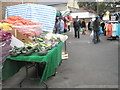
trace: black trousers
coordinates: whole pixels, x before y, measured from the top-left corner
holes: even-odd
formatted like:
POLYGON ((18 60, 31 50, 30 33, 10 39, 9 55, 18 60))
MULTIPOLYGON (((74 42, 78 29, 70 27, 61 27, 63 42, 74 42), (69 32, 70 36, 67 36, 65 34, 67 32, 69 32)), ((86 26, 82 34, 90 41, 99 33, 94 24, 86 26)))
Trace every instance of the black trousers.
POLYGON ((80 38, 80 34, 79 29, 78 27, 74 27, 74 29, 75 35, 74 33, 75 37, 76 38, 80 38))
POLYGON ((98 31, 94 31, 94 38, 93 39, 94 43, 96 43, 100 42, 99 34, 98 31))
POLYGON ((68 31, 70 31, 70 25, 68 25, 68 31))

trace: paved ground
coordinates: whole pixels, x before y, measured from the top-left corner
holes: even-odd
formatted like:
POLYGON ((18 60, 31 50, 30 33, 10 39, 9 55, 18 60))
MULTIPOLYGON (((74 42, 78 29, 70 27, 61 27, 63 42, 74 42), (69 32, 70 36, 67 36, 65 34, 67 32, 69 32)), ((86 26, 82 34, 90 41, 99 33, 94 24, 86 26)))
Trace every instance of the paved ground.
MULTIPOLYGON (((101 43, 97 44, 94 44, 91 42, 92 38, 91 39, 90 34, 88 31, 87 35, 81 35, 81 38, 79 39, 73 37, 73 31, 67 33, 69 37, 69 38, 67 41, 67 50, 69 54, 69 59, 67 60, 63 60, 63 62, 61 66, 57 69, 57 73, 55 77, 52 77, 48 79, 46 83, 48 84, 49 88, 93 88, 98 87, 96 88, 109 87, 117 87, 118 81, 118 42, 116 41, 112 41, 106 40, 106 38, 105 36, 101 36, 101 43)), ((11 78, 8 79, 3 82, 3 87, 9 88, 13 88, 14 87, 19 88, 18 82, 19 83, 25 76, 25 68, 22 68, 19 73, 18 73, 11 78)), ((23 83, 23 88, 38 88, 41 87, 37 85, 38 81, 32 81, 28 80, 23 83)), ((32 69, 31 72, 32 73, 34 69, 32 69)))

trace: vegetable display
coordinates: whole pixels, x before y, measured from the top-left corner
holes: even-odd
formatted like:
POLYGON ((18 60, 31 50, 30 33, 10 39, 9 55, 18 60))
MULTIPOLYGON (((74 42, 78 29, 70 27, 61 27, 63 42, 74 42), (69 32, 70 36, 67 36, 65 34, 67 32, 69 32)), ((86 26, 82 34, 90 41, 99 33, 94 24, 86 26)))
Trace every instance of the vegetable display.
POLYGON ((17 55, 23 54, 24 56, 28 56, 35 52, 36 53, 41 56, 43 56, 47 54, 51 49, 58 45, 59 41, 60 43, 62 39, 67 37, 65 36, 67 35, 61 35, 49 33, 45 33, 47 34, 41 35, 38 37, 33 38, 36 40, 34 40, 35 42, 34 43, 28 42, 30 43, 24 43, 24 47, 20 47, 20 48, 15 47, 10 50, 10 55, 14 57, 19 56, 17 55))
POLYGON ((0 27, 2 31, 5 31, 12 30, 12 25, 7 23, 0 23, 0 27))

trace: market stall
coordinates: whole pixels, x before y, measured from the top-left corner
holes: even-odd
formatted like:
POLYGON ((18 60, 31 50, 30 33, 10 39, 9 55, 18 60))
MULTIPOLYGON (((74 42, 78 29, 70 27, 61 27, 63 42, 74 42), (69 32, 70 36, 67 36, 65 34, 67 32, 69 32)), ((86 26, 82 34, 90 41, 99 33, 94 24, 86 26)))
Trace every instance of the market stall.
POLYGON ((106 33, 107 39, 113 40, 114 38, 116 41, 117 37, 119 40, 120 33, 120 29, 119 31, 120 27, 120 23, 117 21, 108 21, 106 24, 106 33))
POLYGON ((44 56, 37 55, 39 54, 35 52, 33 53, 31 54, 33 55, 27 56, 22 55, 24 54, 20 54, 20 55, 16 57, 8 56, 7 59, 4 64, 3 71, 3 77, 1 78, 5 79, 10 77, 16 73, 21 67, 25 65, 25 62, 35 62, 37 63, 42 62, 46 62, 46 64, 44 72, 41 79, 40 78, 40 82, 42 82, 46 80, 47 80, 47 78, 55 74, 55 70, 58 66, 61 60, 61 56, 62 48, 63 43, 61 41, 56 47, 49 51, 49 53, 44 56))
POLYGON ((117 18, 115 14, 108 11, 107 11, 103 17, 103 19, 105 22, 105 33, 107 37, 107 40, 117 40, 118 39, 119 41, 120 31, 120 21, 119 23, 118 19, 115 18, 117 18))
POLYGON ((7 7, 6 10, 6 19, 1 21, 3 22, 1 23, 0 24, 0 25, 2 32, 4 31, 8 32, 12 34, 10 39, 12 48, 8 50, 9 54, 6 58, 3 63, 2 72, 2 80, 4 80, 12 76, 18 72, 21 68, 21 67, 26 66, 26 63, 31 63, 33 64, 43 62, 45 63, 45 67, 42 74, 41 78, 38 79, 40 79, 40 83, 47 80, 47 78, 55 74, 55 71, 56 69, 59 65, 62 59, 62 50, 63 44, 66 40, 68 37, 67 35, 55 34, 52 33, 53 31, 54 26, 55 22, 56 10, 53 8, 48 6, 32 4, 20 4, 22 5, 18 5, 7 7), (39 8, 39 12, 38 10, 39 8))

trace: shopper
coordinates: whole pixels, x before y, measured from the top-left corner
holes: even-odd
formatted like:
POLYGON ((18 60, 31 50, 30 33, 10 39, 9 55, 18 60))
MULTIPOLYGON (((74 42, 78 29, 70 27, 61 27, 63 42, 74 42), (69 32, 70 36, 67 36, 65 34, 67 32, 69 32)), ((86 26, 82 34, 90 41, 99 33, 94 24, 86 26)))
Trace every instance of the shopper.
POLYGON ((86 34, 86 23, 84 18, 82 21, 82 34, 86 35, 84 34, 86 34))
POLYGON ((91 25, 92 20, 91 19, 88 23, 88 30, 92 31, 90 30, 92 30, 91 25))
POLYGON ((70 27, 72 20, 72 16, 68 15, 67 16, 67 30, 70 31, 70 27))
POLYGON ((56 17, 55 26, 54 25, 55 31, 53 32, 58 33, 59 31, 59 22, 58 24, 59 17, 56 17))
POLYGON ((68 32, 67 31, 67 23, 68 19, 66 15, 64 18, 64 33, 68 32))
POLYGON ((64 20, 63 22, 62 17, 59 17, 57 22, 56 25, 57 29, 57 33, 62 34, 60 33, 64 33, 64 20))
POLYGON ((62 17, 60 17, 59 20, 60 25, 60 29, 59 33, 62 34, 60 33, 64 33, 64 22, 62 17))
POLYGON ((93 40, 95 44, 99 42, 100 42, 99 35, 99 28, 100 30, 99 26, 100 28, 100 23, 98 19, 98 18, 97 16, 94 22, 93 21, 93 25, 94 35, 93 40))
POLYGON ((73 22, 73 25, 75 34, 74 35, 76 39, 77 37, 80 38, 80 35, 79 30, 81 26, 81 22, 78 18, 78 17, 77 15, 73 22))
POLYGON ((101 24, 102 30, 104 34, 104 36, 106 36, 105 25, 104 21, 102 21, 101 24))

